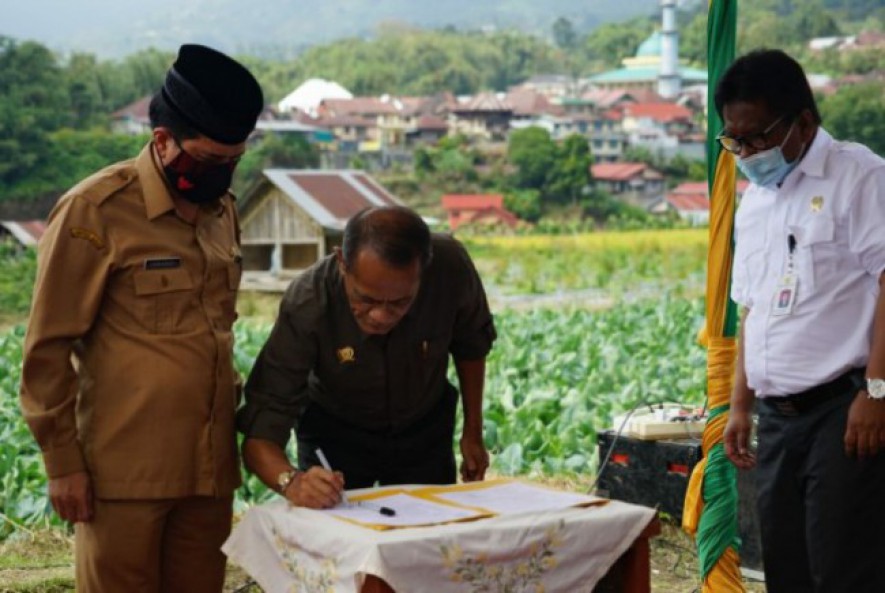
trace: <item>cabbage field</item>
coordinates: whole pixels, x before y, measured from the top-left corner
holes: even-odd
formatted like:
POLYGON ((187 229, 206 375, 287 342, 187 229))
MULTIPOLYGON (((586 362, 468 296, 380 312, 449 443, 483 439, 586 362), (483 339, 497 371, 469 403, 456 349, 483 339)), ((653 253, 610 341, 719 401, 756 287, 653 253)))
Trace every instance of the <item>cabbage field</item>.
MULTIPOLYGON (((491 294, 544 294, 553 290, 612 289, 613 306, 591 309, 574 300, 563 306, 495 309, 499 339, 488 359, 485 405, 485 433, 495 473, 511 475, 591 475, 597 466, 596 431, 610 427, 614 415, 641 404, 666 401, 702 403, 705 384, 705 352, 694 339, 704 319, 700 292, 705 254, 704 231, 671 231, 558 237, 539 242, 536 237, 472 238, 467 244, 491 294)), ((18 396, 23 326, 18 323, 0 331, 0 539, 19 528, 28 529, 51 521, 45 495, 45 480, 38 450, 19 413, 18 396)), ((271 319, 247 317, 237 323, 236 365, 246 375, 269 329, 271 319)), ((268 492, 253 478, 248 478, 238 494, 239 507, 268 497, 268 492)))

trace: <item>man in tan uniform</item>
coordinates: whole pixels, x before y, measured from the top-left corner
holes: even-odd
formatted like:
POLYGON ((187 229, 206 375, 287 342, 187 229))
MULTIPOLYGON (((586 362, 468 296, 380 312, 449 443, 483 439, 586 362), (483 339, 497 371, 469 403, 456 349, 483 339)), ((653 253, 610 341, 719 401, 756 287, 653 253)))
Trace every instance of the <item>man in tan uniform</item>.
POLYGON ((233 492, 240 482, 234 427, 238 383, 232 360, 232 331, 241 266, 236 208, 228 190, 233 172, 264 103, 258 81, 240 64, 212 48, 185 44, 150 107, 152 139, 136 158, 113 165, 87 178, 62 197, 50 215, 48 229, 39 246, 38 272, 24 355, 21 396, 24 415, 43 453, 52 505, 61 518, 75 524, 77 590, 83 592, 221 592, 225 560, 219 548, 230 531, 233 492))

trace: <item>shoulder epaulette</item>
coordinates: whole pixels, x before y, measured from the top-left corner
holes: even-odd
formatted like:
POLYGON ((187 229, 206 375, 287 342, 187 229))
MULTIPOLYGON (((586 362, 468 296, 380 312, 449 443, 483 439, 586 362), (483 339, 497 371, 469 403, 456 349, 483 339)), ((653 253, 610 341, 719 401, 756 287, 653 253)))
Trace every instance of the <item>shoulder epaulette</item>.
POLYGON ((105 168, 88 177, 79 183, 69 191, 68 195, 81 198, 95 205, 100 205, 132 182, 137 176, 133 160, 118 163, 105 168))

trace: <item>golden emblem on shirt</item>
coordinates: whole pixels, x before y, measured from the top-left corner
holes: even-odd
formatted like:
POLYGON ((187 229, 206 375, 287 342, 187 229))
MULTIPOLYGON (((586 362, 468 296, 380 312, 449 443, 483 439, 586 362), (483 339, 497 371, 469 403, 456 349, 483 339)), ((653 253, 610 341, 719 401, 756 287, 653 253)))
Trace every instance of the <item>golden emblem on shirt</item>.
POLYGON ((353 348, 349 346, 346 346, 341 348, 336 351, 337 357, 340 364, 344 364, 351 363, 355 362, 355 352, 353 348))
POLYGON ((101 237, 95 232, 91 230, 79 227, 70 228, 70 233, 73 238, 84 239, 94 246, 97 249, 104 249, 105 244, 101 237))
POLYGON ((822 196, 814 196, 811 200, 811 211, 816 213, 820 211, 823 207, 824 199, 822 196))

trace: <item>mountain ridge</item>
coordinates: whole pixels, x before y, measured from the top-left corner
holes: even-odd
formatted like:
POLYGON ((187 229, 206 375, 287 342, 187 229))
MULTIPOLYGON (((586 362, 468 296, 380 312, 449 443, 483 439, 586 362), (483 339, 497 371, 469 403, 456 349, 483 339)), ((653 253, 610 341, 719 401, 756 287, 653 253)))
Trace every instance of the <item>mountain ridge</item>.
POLYGON ((569 18, 577 31, 588 31, 606 22, 620 21, 639 16, 653 16, 659 12, 659 0, 548 0, 544 4, 531 0, 498 0, 494 2, 477 2, 473 0, 449 0, 444 3, 416 2, 412 0, 330 0, 311 4, 289 0, 249 0, 248 4, 235 0, 152 0, 149 11, 143 5, 117 0, 31 0, 4 7, 4 16, 0 25, 0 34, 21 40, 33 39, 59 52, 88 52, 103 58, 116 58, 150 47, 171 51, 184 42, 202 42, 228 52, 269 57, 276 55, 291 56, 307 47, 346 37, 372 37, 381 24, 393 22, 425 28, 455 27, 459 29, 512 28, 548 37, 553 23, 560 17, 569 18))

